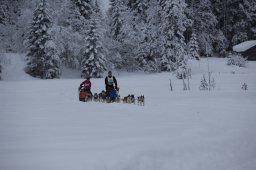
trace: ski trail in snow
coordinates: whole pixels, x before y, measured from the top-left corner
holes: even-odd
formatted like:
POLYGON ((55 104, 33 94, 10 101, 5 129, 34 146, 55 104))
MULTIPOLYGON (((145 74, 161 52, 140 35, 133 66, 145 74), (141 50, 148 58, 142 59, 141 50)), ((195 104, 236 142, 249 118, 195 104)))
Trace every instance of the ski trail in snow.
POLYGON ((26 66, 25 56, 24 54, 20 54, 7 53, 4 57, 3 71, 2 76, 3 80, 7 80, 11 81, 18 80, 26 80, 33 79, 33 78, 24 72, 25 64, 26 66))

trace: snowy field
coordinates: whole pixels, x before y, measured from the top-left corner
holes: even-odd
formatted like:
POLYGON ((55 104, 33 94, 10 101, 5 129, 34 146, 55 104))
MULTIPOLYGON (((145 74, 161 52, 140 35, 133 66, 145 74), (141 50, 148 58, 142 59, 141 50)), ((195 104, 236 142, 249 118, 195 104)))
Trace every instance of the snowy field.
MULTIPOLYGON (((120 89, 120 95, 124 96, 132 93, 136 96, 144 94, 146 99, 145 107, 131 104, 113 103, 109 104, 92 102, 87 103, 79 102, 77 89, 82 79, 68 70, 64 71, 63 79, 57 80, 40 80, 32 78, 23 73, 24 62, 22 58, 15 54, 7 54, 2 77, 6 80, 0 82, 0 170, 256 170, 256 62, 249 62, 245 68, 226 66, 226 59, 210 58, 210 69, 217 85, 214 91, 200 91, 199 87, 202 76, 207 73, 207 60, 203 58, 200 64, 196 61, 191 61, 192 75, 190 82, 191 91, 183 91, 182 81, 177 79, 170 73, 153 74, 137 73, 115 73, 120 89), (243 82, 248 85, 248 91, 241 90, 243 82), (174 91, 170 92, 169 79, 173 82, 174 91)), ((92 79, 92 92, 100 92, 104 87, 104 79, 92 79)))

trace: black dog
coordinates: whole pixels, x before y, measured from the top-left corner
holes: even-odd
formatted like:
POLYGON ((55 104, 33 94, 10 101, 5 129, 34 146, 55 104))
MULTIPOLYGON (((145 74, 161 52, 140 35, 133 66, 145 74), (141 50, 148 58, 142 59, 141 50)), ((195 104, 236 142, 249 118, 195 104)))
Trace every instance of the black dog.
POLYGON ((142 96, 138 96, 137 99, 139 105, 144 105, 145 104, 145 100, 144 95, 140 95, 142 96))

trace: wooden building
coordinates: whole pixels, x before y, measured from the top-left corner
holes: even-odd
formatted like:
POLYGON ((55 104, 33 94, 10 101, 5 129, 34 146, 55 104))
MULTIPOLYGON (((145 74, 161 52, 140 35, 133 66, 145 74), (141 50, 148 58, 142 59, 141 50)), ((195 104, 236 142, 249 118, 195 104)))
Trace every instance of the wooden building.
POLYGON ((242 56, 247 58, 248 60, 252 61, 256 61, 256 40, 250 40, 252 41, 247 41, 239 44, 233 47, 233 51, 234 51, 241 54, 242 56))

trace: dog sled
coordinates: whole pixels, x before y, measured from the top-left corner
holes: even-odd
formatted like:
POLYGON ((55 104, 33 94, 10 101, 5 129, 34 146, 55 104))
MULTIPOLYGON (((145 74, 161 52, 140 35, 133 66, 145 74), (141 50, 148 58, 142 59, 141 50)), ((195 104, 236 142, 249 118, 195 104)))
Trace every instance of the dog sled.
POLYGON ((79 88, 81 87, 78 88, 79 94, 79 101, 85 102, 90 101, 92 100, 92 96, 93 97, 91 92, 89 92, 91 91, 87 89, 83 86, 84 87, 79 88))
POLYGON ((87 91, 83 88, 79 89, 79 101, 87 102, 89 101, 107 103, 118 103, 133 104, 137 104, 143 106, 145 105, 145 99, 144 95, 142 95, 135 97, 135 95, 131 94, 128 95, 121 98, 119 94, 119 89, 112 89, 108 91, 103 90, 99 93, 94 93, 92 96, 92 93, 87 91))

